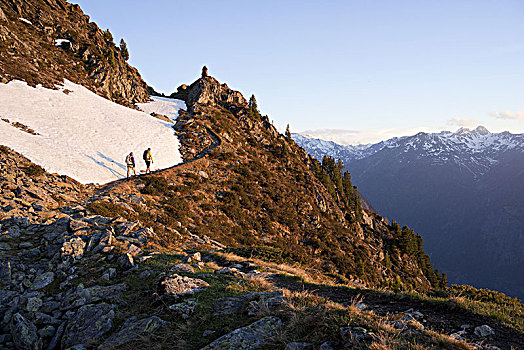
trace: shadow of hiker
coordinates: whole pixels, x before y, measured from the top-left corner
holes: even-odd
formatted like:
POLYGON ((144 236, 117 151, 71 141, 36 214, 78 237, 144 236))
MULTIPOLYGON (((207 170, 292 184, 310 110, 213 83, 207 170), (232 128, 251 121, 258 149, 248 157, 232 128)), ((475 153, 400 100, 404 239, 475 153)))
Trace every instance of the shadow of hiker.
MULTIPOLYGON (((97 164, 105 168, 110 171, 113 175, 117 177, 122 177, 126 175, 124 174, 123 174, 105 164, 103 161, 98 160, 93 157, 88 155, 87 157, 97 164)), ((121 168, 125 168, 120 164, 115 162, 104 156, 99 152, 98 151, 99 156, 104 159, 107 160, 121 168)))

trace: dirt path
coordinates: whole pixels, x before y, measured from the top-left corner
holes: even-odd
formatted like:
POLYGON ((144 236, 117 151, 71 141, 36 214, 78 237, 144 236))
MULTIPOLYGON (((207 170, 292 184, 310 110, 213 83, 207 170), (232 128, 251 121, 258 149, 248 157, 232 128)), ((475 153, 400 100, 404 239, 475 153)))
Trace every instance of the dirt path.
POLYGON ((495 329, 495 335, 486 340, 483 344, 490 344, 505 350, 517 349, 524 350, 524 333, 503 325, 497 321, 487 317, 476 314, 449 303, 442 303, 419 300, 404 296, 397 297, 366 290, 355 290, 343 287, 335 287, 323 285, 305 284, 294 281, 282 276, 274 276, 272 279, 276 286, 294 291, 308 291, 341 304, 351 304, 355 298, 361 298, 364 303, 377 314, 382 316, 404 312, 411 308, 424 314, 423 321, 425 328, 449 335, 461 330, 461 325, 470 325, 466 337, 469 342, 479 342, 483 338, 476 337, 473 333, 474 328, 486 324, 495 329))

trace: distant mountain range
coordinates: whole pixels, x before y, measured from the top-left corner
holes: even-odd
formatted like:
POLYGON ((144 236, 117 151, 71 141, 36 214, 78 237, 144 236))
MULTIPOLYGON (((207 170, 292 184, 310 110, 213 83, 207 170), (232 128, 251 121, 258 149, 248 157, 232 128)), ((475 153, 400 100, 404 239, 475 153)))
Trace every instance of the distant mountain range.
POLYGON ((424 237, 425 244, 437 267, 448 273, 451 282, 472 284, 481 287, 501 290, 515 296, 524 297, 524 183, 524 134, 492 133, 480 126, 473 130, 463 128, 455 132, 421 133, 408 137, 395 138, 372 145, 350 146, 339 145, 333 142, 308 138, 298 134, 292 135, 296 142, 318 159, 328 155, 342 160, 351 173, 353 181, 370 204, 383 214, 403 225, 409 225, 424 237))

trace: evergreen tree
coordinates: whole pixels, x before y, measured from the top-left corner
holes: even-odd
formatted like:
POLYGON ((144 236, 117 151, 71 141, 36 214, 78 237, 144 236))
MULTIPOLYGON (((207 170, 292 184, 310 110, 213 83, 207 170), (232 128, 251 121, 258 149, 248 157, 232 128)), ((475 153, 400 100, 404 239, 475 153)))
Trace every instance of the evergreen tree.
POLYGON ((112 42, 113 41, 113 37, 112 34, 108 28, 104 33, 104 39, 109 42, 112 42))
POLYGON ((287 140, 291 140, 291 136, 290 127, 288 123, 286 128, 285 135, 285 136, 287 140))
POLYGON ((120 48, 122 56, 125 61, 129 60, 129 52, 127 48, 127 45, 123 38, 122 38, 120 42, 120 48))
POLYGON ((261 115, 258 109, 258 107, 256 99, 254 94, 252 94, 248 102, 248 108, 249 108, 248 112, 251 117, 255 119, 260 119, 261 117, 261 115))

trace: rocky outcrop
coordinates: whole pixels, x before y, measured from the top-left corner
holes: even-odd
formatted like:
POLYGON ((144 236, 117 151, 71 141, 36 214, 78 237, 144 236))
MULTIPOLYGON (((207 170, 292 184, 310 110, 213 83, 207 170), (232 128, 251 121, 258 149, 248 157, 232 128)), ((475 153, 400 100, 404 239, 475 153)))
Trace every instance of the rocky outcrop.
POLYGON ((147 318, 139 320, 134 319, 130 319, 125 322, 123 328, 118 333, 114 334, 104 341, 103 344, 98 347, 99 350, 108 349, 113 349, 126 344, 132 343, 142 337, 147 336, 165 327, 169 323, 156 316, 152 316, 147 318))
POLYGON ((103 31, 84 14, 78 5, 74 5, 62 0, 24 0, 18 1, 0 0, 0 49, 2 53, 2 65, 0 65, 0 81, 4 83, 13 79, 23 80, 32 85, 40 84, 52 88, 66 79, 85 86, 96 93, 113 101, 130 106, 137 102, 144 102, 148 100, 147 86, 136 69, 130 66, 126 61, 126 55, 113 41, 112 35, 107 31, 103 31))
POLYGON ((179 87, 178 92, 171 95, 171 97, 181 99, 185 101, 189 112, 193 112, 195 105, 220 106, 229 109, 234 109, 242 107, 247 107, 247 102, 240 92, 230 89, 225 83, 221 84, 214 78, 211 76, 207 75, 207 68, 206 70, 206 75, 202 74, 202 77, 186 88, 179 87))

